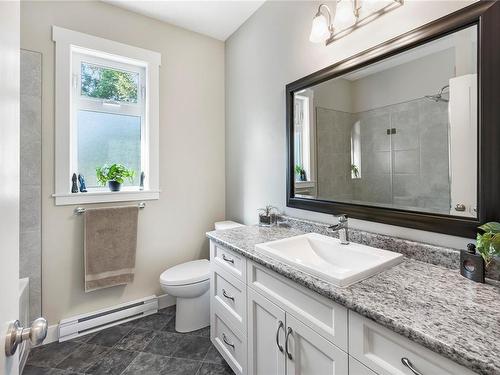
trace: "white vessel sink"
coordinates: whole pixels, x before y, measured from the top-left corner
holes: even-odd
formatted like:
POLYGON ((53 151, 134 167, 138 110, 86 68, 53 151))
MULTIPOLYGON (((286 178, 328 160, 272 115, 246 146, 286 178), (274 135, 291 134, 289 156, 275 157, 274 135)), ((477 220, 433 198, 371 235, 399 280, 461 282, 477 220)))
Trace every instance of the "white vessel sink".
POLYGON ((306 234, 255 245, 256 251, 281 261, 304 272, 326 280, 339 287, 345 287, 374 275, 399 263, 404 259, 402 254, 355 243, 351 243, 343 246, 338 239, 314 233, 306 234))

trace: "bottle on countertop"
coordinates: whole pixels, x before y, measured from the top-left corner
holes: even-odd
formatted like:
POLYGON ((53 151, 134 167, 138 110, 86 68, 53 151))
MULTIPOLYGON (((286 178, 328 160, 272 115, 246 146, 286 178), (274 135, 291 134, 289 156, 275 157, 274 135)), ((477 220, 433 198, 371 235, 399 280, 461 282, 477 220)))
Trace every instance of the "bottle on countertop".
POLYGON ((467 245, 467 250, 460 250, 460 269, 461 275, 476 282, 485 283, 485 270, 484 261, 481 255, 476 252, 476 246, 471 243, 467 245))

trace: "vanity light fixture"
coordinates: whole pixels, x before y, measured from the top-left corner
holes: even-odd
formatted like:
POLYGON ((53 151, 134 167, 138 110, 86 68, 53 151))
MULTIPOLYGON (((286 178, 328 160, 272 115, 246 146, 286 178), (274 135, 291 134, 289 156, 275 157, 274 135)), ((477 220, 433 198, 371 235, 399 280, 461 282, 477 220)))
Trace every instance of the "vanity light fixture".
POLYGON ((309 40, 314 43, 324 43, 328 45, 334 41, 343 37, 349 34, 356 29, 403 5, 405 0, 335 0, 335 7, 332 12, 331 8, 325 4, 320 4, 316 13, 313 19, 309 40))

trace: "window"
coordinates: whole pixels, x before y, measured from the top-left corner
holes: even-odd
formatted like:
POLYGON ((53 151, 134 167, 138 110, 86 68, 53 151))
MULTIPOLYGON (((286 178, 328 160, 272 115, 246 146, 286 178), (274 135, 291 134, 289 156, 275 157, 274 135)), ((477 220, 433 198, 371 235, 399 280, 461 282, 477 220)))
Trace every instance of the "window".
POLYGON ((314 92, 308 88, 294 94, 294 152, 295 192, 297 196, 317 196, 316 177, 316 138, 315 134, 316 130, 314 105, 314 92))
POLYGON ((155 199, 159 197, 158 171, 159 65, 162 56, 157 53, 53 26, 53 38, 56 43, 56 190, 55 194, 56 204, 94 203, 99 202, 155 199), (97 182, 96 168, 116 163, 122 164, 135 172, 133 179, 124 181, 122 191, 112 193, 97 182), (86 181, 88 193, 71 193, 71 178, 73 173, 83 175, 86 181), (145 176, 143 186, 140 185, 142 172, 145 176))
POLYGON ((361 179, 361 135, 360 122, 358 119, 353 125, 351 129, 351 179, 361 179))
POLYGON ((89 189, 99 188, 96 177, 96 168, 117 163, 122 164, 135 172, 134 181, 125 180, 124 186, 130 186, 139 187, 141 173, 146 169, 142 162, 146 160, 148 155, 142 155, 143 148, 141 142, 144 133, 145 117, 145 99, 144 95, 146 90, 145 73, 145 67, 119 63, 85 54, 73 52, 73 78, 74 82, 72 106, 75 128, 74 137, 76 137, 73 164, 75 173, 84 175, 89 189))
POLYGON ((313 158, 311 144, 313 140, 311 134, 310 98, 304 95, 295 95, 294 102, 295 100, 294 119, 295 122, 294 127, 295 131, 294 138, 294 150, 296 174, 296 181, 311 181, 313 176, 313 158), (300 169, 302 173, 298 173, 300 169))

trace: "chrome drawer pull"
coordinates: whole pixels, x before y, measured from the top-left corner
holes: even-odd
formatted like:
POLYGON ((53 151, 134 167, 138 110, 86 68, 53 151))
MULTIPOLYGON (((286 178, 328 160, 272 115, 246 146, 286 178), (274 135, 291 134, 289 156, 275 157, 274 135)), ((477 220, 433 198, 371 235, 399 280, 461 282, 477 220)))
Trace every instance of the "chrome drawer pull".
POLYGON ((288 347, 289 341, 289 337, 293 332, 292 328, 290 327, 288 327, 287 333, 285 339, 285 351, 288 357, 288 359, 292 360, 293 358, 290 352, 289 351, 288 347))
POLYGON ((228 346, 232 347, 233 351, 235 349, 235 345, 231 343, 228 341, 227 340, 226 336, 223 332, 222 336, 224 343, 228 346))
POLYGON ((228 299, 232 300, 234 303, 235 299, 233 296, 228 295, 225 289, 222 289, 223 293, 223 296, 228 299))
POLYGON ((225 254, 222 254, 222 257, 224 261, 234 264, 234 260, 235 259, 227 258, 225 254))
POLYGON ((279 324, 276 333, 276 343, 279 350, 279 351, 283 353, 283 349, 284 350, 282 345, 280 345, 279 340, 279 332, 281 328, 284 328, 284 323, 281 321, 279 321, 279 324))
POLYGON ((400 361, 404 364, 403 365, 410 369, 410 371, 412 371, 414 375, 422 375, 421 373, 414 368, 411 362, 408 358, 404 357, 400 359, 402 360, 400 361))

